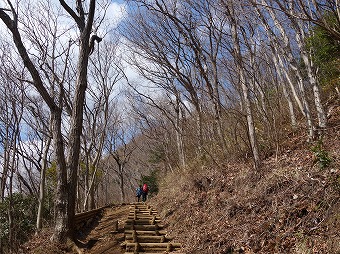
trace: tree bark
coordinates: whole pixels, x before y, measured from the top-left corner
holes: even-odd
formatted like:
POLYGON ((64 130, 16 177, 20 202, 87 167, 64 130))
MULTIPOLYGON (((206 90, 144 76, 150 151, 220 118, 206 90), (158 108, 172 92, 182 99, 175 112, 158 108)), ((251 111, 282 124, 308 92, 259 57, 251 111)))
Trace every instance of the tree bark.
POLYGON ((186 164, 184 148, 183 137, 182 131, 183 131, 182 125, 182 121, 180 101, 180 95, 177 90, 176 94, 175 92, 176 100, 175 109, 176 115, 175 130, 176 136, 177 150, 179 158, 180 166, 183 168, 185 168, 186 164))
POLYGON ((40 180, 39 191, 39 204, 37 216, 36 227, 38 233, 42 228, 42 217, 43 207, 45 199, 45 186, 46 178, 47 162, 47 158, 50 147, 51 139, 50 137, 47 137, 47 140, 44 149, 42 161, 41 170, 40 180))
POLYGON ((85 99, 85 95, 87 87, 87 73, 90 50, 89 44, 95 10, 95 0, 91 0, 89 4, 89 9, 87 14, 87 19, 85 22, 85 15, 82 2, 77 0, 77 8, 79 12, 79 16, 62 0, 59 1, 64 8, 72 17, 78 26, 80 33, 80 41, 78 62, 77 69, 77 76, 73 104, 71 124, 69 138, 69 149, 67 158, 68 164, 68 169, 69 173, 67 179, 67 184, 66 189, 68 193, 67 213, 67 219, 68 235, 73 238, 75 226, 74 215, 75 217, 77 181, 80 147, 80 137, 82 133, 83 119, 83 114, 85 99))
POLYGON ((119 172, 120 172, 119 176, 120 184, 119 182, 121 197, 121 202, 124 203, 125 201, 125 197, 124 182, 124 172, 123 170, 124 166, 120 164, 119 167, 119 172))
POLYGON ((54 151, 56 156, 57 162, 56 160, 58 170, 57 171, 57 186, 56 190, 55 211, 55 226, 53 235, 52 240, 57 242, 64 243, 70 236, 68 217, 69 216, 67 206, 68 208, 69 196, 67 181, 67 170, 65 157, 64 152, 64 146, 63 137, 61 131, 61 125, 62 119, 61 114, 61 110, 58 111, 52 112, 51 113, 53 142, 54 146, 54 151))

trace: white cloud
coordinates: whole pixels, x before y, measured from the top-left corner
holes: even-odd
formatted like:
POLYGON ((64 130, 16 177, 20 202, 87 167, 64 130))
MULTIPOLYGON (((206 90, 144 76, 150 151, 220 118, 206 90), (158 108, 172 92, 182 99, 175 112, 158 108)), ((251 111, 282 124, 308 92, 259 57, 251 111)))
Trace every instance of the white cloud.
POLYGON ((110 22, 111 21, 113 25, 114 26, 116 27, 121 20, 127 15, 126 6, 125 4, 121 4, 114 2, 112 2, 109 7, 107 11, 107 16, 110 22))

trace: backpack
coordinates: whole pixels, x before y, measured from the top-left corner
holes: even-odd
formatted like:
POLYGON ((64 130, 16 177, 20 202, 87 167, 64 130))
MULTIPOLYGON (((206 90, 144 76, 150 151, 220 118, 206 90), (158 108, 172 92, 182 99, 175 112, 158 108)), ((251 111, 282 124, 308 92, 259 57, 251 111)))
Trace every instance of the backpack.
POLYGON ((143 186, 143 191, 144 193, 148 193, 148 186, 149 185, 145 184, 143 186))
POLYGON ((142 195, 142 191, 143 192, 141 187, 138 187, 136 190, 136 195, 137 197, 142 195))

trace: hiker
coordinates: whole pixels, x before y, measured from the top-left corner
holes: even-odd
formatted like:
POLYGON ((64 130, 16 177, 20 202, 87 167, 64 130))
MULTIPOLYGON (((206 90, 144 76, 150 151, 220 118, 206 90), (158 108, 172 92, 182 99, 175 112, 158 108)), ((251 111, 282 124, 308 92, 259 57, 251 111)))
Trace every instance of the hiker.
POLYGON ((149 191, 148 186, 145 182, 143 185, 142 192, 142 201, 145 202, 146 202, 148 191, 149 191))
POLYGON ((140 197, 141 197, 143 193, 142 186, 140 185, 136 190, 136 196, 138 200, 139 203, 140 201, 140 197))

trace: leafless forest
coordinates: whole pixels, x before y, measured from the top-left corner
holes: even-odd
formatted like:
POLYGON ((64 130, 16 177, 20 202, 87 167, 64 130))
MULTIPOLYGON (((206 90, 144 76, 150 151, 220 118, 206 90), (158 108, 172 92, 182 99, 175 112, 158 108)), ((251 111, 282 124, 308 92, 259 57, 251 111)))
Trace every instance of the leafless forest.
POLYGON ((249 162, 254 172, 261 172, 265 158, 280 156, 285 150, 284 144, 294 132, 303 135, 306 143, 315 147, 321 167, 326 168, 330 162, 322 147, 322 136, 340 123, 329 125, 328 116, 339 106, 340 90, 340 2, 336 0, 134 0, 116 2, 107 0, 63 1, 1 0, 0 6, 0 253, 15 253, 29 235, 47 226, 54 227, 52 241, 62 244, 74 236, 74 213, 90 210, 110 203, 132 202, 135 189, 143 177, 155 178, 173 172, 185 173, 194 166, 202 170, 208 164, 220 167, 229 163, 249 162), (117 22, 113 20, 113 6, 121 13, 117 22))

